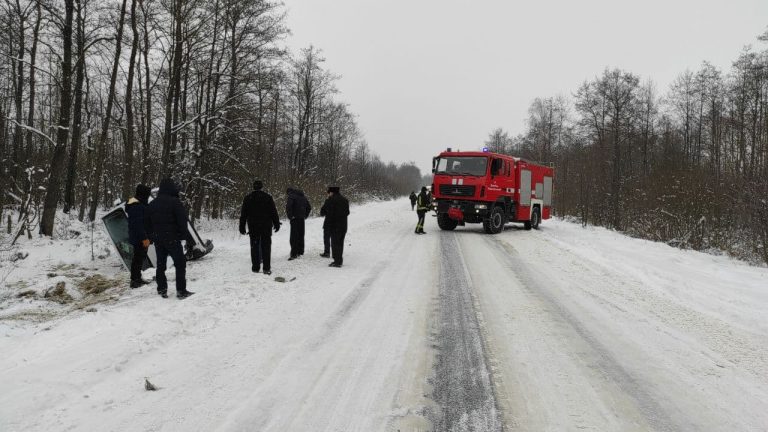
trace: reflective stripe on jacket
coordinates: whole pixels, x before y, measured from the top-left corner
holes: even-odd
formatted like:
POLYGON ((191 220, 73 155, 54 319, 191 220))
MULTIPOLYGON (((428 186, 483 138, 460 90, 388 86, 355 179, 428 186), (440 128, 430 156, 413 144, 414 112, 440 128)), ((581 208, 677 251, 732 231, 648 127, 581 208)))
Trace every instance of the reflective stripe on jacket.
POLYGON ((422 192, 418 195, 417 200, 417 209, 420 210, 425 211, 429 210, 430 202, 429 198, 427 194, 422 192))

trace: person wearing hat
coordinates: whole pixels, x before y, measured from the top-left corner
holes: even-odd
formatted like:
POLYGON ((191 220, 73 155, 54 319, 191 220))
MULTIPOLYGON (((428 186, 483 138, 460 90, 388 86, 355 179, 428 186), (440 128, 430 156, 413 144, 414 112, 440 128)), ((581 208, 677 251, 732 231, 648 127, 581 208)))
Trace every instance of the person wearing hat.
POLYGON ((332 267, 342 267, 343 261, 343 249, 344 241, 347 230, 347 218, 350 213, 348 200, 341 194, 339 186, 330 186, 327 191, 329 195, 323 206, 325 210, 325 216, 324 229, 327 224, 331 242, 331 250, 333 261, 329 266, 332 267))
POLYGON ((129 243, 132 245, 133 253, 130 271, 130 288, 136 288, 149 283, 142 279, 141 273, 144 261, 146 257, 150 241, 145 228, 145 213, 148 205, 148 201, 151 191, 149 187, 140 183, 136 188, 135 192, 135 196, 130 198, 125 206, 125 210, 128 216, 129 238, 129 243))
POLYGON ((423 228, 425 220, 425 216, 430 207, 430 197, 427 192, 427 187, 422 187, 421 191, 417 198, 417 209, 418 221, 415 232, 417 234, 426 234, 423 228))
POLYGON ((258 273, 263 262, 263 274, 271 275, 271 231, 278 232, 281 226, 275 204, 272 196, 263 190, 263 183, 260 179, 253 182, 253 191, 244 198, 241 211, 239 231, 242 235, 249 234, 251 252, 252 272, 258 273), (246 225, 249 230, 246 232, 246 225))
POLYGON ((179 197, 179 188, 172 178, 164 178, 159 185, 158 196, 149 204, 147 213, 148 223, 148 232, 155 245, 157 257, 156 277, 158 294, 167 299, 167 280, 165 272, 169 255, 173 261, 176 275, 176 290, 178 299, 184 299, 195 293, 186 290, 186 260, 181 241, 184 240, 190 242, 191 238, 188 227, 188 215, 179 197))

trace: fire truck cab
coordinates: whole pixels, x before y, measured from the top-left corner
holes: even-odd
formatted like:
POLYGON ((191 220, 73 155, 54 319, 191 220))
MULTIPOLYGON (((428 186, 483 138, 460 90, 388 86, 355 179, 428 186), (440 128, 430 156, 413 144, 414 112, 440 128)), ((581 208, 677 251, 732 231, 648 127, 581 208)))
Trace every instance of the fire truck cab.
POLYGON ((537 229, 542 220, 549 219, 551 215, 554 173, 554 168, 537 164, 518 158, 486 151, 462 152, 449 149, 433 159, 433 173, 432 194, 433 202, 436 206, 438 225, 442 230, 452 230, 467 223, 482 223, 486 233, 494 234, 502 231, 507 222, 522 222, 527 230, 532 228, 537 229))

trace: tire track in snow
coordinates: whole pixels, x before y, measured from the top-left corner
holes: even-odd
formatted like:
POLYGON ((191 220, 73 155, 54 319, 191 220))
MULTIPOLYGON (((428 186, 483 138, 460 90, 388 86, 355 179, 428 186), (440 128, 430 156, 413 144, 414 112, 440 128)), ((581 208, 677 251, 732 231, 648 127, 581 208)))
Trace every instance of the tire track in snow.
POLYGON ((385 271, 391 270, 392 263, 396 254, 403 245, 403 240, 407 237, 407 232, 402 232, 389 244, 382 257, 367 274, 364 279, 357 284, 348 293, 340 303, 335 312, 330 315, 321 326, 316 336, 307 343, 307 349, 313 351, 328 340, 343 324, 351 318, 354 312, 365 300, 369 295, 372 288, 382 276, 385 271))
MULTIPOLYGON (((318 404, 317 394, 323 394, 324 416, 315 418, 313 426, 319 430, 332 430, 330 425, 345 421, 344 416, 338 417, 337 408, 340 398, 346 396, 346 392, 354 391, 354 378, 368 370, 349 369, 340 374, 336 371, 339 362, 345 362, 350 353, 336 349, 337 339, 345 336, 344 332, 350 329, 350 322, 360 315, 359 309, 364 306, 373 289, 387 273, 404 246, 408 231, 403 231, 381 253, 380 258, 340 300, 337 306, 304 341, 279 361, 279 365, 270 374, 257 390, 238 403, 218 426, 216 430, 252 430, 256 431, 279 430, 304 430, 301 426, 292 424, 294 420, 299 423, 305 420, 306 413, 302 411, 307 407, 311 409, 318 404), (295 418, 282 417, 281 406, 288 404, 296 405, 295 418), (301 374, 291 377, 291 372, 298 369, 311 370, 311 374, 301 374), (328 381, 334 382, 333 388, 324 388, 328 381), (308 382, 301 381, 307 377, 312 377, 308 382)), ((368 332, 367 328, 351 326, 356 330, 368 332)), ((359 395, 357 399, 365 399, 372 395, 359 395)), ((378 357, 372 353, 371 358, 378 357)))
POLYGON ((475 310, 471 284, 455 234, 451 232, 440 232, 440 250, 438 312, 438 327, 435 344, 437 351, 431 382, 433 388, 432 397, 439 408, 430 415, 434 430, 455 432, 484 431, 503 431, 504 429, 493 388, 492 378, 485 353, 482 333, 475 310))
POLYGON ((612 381, 628 396, 635 402, 638 409, 653 430, 658 431, 676 431, 681 429, 656 401, 648 389, 619 363, 604 344, 597 340, 573 313, 531 273, 513 246, 496 237, 484 236, 484 241, 491 247, 498 251, 498 255, 530 293, 546 304, 550 305, 550 312, 556 314, 592 349, 592 355, 596 362, 595 368, 599 370, 612 381))

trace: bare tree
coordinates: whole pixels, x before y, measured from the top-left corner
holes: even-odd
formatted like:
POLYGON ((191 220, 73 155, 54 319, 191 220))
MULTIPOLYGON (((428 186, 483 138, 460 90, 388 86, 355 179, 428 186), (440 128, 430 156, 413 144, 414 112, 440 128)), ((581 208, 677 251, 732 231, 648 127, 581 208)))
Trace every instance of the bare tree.
POLYGON ((115 97, 115 89, 121 53, 123 34, 126 6, 126 0, 123 0, 121 6, 119 14, 115 39, 115 52, 110 80, 106 106, 100 135, 96 146, 95 173, 91 186, 91 199, 89 213, 89 220, 94 222, 99 201, 101 181, 104 167, 104 161, 108 135, 111 122, 112 110, 115 97))
POLYGON ((46 190, 43 213, 41 218, 40 227, 41 234, 48 236, 53 235, 55 217, 60 195, 60 185, 65 158, 66 148, 69 133, 71 101, 72 57, 72 30, 74 10, 74 0, 64 0, 65 8, 65 15, 61 25, 63 45, 63 55, 61 67, 62 71, 62 76, 60 88, 60 100, 59 117, 56 141, 50 165, 50 172, 46 190))

